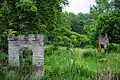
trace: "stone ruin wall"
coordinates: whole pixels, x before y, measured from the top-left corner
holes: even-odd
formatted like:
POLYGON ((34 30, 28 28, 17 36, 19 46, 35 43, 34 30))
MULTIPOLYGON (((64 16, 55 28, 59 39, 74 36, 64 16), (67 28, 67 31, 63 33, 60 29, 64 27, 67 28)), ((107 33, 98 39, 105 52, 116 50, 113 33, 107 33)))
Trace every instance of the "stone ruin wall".
POLYGON ((31 50, 32 50, 33 53, 32 58, 32 64, 35 66, 44 66, 44 43, 43 39, 44 41, 44 36, 42 35, 38 35, 30 34, 32 35, 24 36, 26 35, 16 36, 12 36, 10 37, 9 35, 8 40, 8 50, 9 58, 8 56, 9 61, 8 61, 10 66, 19 66, 20 64, 20 55, 23 54, 24 47, 25 49, 26 47, 31 50))

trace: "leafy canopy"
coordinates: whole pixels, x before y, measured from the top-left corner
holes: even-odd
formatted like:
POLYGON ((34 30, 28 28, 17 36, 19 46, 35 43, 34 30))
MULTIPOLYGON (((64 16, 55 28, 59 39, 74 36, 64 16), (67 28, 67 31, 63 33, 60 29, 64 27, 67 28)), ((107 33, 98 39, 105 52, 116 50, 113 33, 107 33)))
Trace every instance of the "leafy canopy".
POLYGON ((13 31, 17 31, 17 34, 21 34, 36 33, 49 33, 53 32, 56 27, 57 21, 57 20, 59 16, 62 11, 62 5, 61 7, 62 3, 64 5, 68 4, 68 1, 66 0, 11 0, 13 1, 9 0, 5 0, 1 5, 2 7, 0 9, 0 16, 1 32, 0 30, 1 34, 3 32, 7 29, 12 29, 13 31))

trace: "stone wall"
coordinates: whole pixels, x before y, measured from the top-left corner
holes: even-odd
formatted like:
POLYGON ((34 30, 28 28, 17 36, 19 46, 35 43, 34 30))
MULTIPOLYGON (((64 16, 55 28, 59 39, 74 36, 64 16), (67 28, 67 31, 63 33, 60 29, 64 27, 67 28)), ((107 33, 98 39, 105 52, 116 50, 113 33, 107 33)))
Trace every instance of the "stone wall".
POLYGON ((24 36, 26 35, 16 36, 9 36, 8 39, 8 49, 9 57, 9 61, 8 61, 10 66, 19 66, 20 64, 20 55, 22 54, 25 47, 28 47, 28 49, 32 50, 33 54, 32 59, 32 64, 35 66, 44 66, 44 40, 43 42, 44 36, 42 35, 38 35, 30 34, 32 35, 24 36))

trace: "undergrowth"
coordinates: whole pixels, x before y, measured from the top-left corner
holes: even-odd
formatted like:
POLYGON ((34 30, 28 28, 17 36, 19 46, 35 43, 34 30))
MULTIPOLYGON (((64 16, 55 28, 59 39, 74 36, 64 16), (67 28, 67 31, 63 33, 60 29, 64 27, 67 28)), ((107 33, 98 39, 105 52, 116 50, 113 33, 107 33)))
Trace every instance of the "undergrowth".
MULTIPOLYGON (((118 52, 109 52, 103 53, 105 52, 99 52, 95 49, 91 48, 79 49, 81 48, 70 48, 68 49, 64 47, 60 47, 56 49, 54 49, 50 47, 45 47, 45 60, 44 64, 45 70, 45 74, 43 78, 43 80, 91 80, 92 77, 98 73, 100 73, 104 70, 119 73, 120 71, 120 53, 118 52)), ((25 76, 29 73, 24 71, 26 70, 9 70, 7 66, 3 65, 1 66, 0 67, 0 80, 24 80, 25 76)), ((0 57, 2 56, 1 61, 7 60, 6 59, 6 53, 4 57, 2 54, 0 57)))
POLYGON ((120 59, 119 61, 120 55, 120 53, 109 53, 99 52, 95 49, 91 48, 85 49, 81 49, 77 48, 71 49, 68 50, 64 48, 60 48, 56 50, 52 51, 52 49, 50 48, 46 48, 45 57, 45 73, 44 80, 91 80, 91 78, 92 76, 105 70, 108 71, 118 72, 119 74, 119 67, 120 59), (52 55, 49 55, 50 54, 52 55))

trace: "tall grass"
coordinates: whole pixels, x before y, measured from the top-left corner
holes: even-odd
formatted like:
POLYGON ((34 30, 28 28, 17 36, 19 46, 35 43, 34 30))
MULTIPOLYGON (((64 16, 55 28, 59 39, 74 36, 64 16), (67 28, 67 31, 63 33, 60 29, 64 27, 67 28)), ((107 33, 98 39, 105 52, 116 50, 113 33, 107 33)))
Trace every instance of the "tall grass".
MULTIPOLYGON (((62 48, 58 48, 60 49, 54 51, 50 50, 49 52, 46 48, 45 57, 45 75, 44 79, 47 80, 90 80, 90 78, 91 78, 94 73, 95 75, 96 70, 94 69, 92 68, 94 67, 88 67, 90 66, 89 64, 93 65, 90 63, 86 62, 86 61, 82 56, 82 50, 79 51, 79 49, 69 49, 69 50, 62 48), (51 54, 53 55, 49 55, 49 53, 51 54)), ((93 60, 89 61, 92 62, 92 61, 93 60)))
POLYGON ((59 48, 58 50, 52 51, 51 48, 46 48, 45 55, 45 73, 44 80, 91 80, 91 78, 95 75, 100 73, 106 70, 107 71, 115 72, 119 73, 119 66, 120 62, 119 57, 120 59, 120 54, 118 53, 103 53, 103 52, 101 53, 99 52, 95 49, 90 48, 86 49, 78 49, 80 48, 70 49, 68 50, 64 48, 59 48))
MULTIPOLYGON (((49 47, 46 47, 45 50, 45 65, 44 63, 45 67, 45 74, 43 78, 43 80, 91 80, 91 79, 94 75, 99 74, 104 70, 113 72, 118 73, 120 72, 120 54, 119 52, 103 53, 98 52, 96 49, 90 48, 82 49, 78 48, 74 48, 68 49, 64 47, 60 47, 57 49, 53 49, 49 47)), ((19 68, 15 70, 12 70, 10 69, 6 66, 0 66, 0 80, 28 80, 24 78, 29 74, 29 71, 27 71, 28 68, 19 68), (26 69, 26 71, 24 70, 26 69)))

